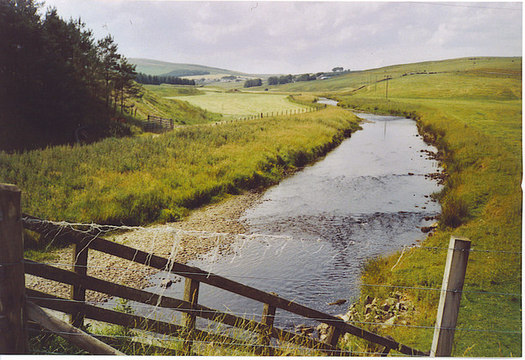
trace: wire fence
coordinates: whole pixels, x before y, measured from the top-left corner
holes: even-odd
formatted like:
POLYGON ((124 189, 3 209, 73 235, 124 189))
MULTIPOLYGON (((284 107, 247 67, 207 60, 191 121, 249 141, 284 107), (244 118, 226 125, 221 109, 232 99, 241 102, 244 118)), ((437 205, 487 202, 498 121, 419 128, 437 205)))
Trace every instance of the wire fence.
MULTIPOLYGON (((26 216, 21 218, 24 222, 42 224, 49 224, 82 232, 94 235, 103 235, 111 232, 122 231, 132 231, 137 230, 159 232, 159 227, 130 226, 122 225, 104 225, 93 223, 78 223, 62 221, 54 221, 38 219, 26 216)), ((173 231, 180 235, 208 237, 226 236, 247 239, 259 238, 278 239, 294 239, 289 235, 277 235, 253 233, 253 234, 234 233, 194 230, 187 230, 168 224, 161 227, 166 231, 173 231)), ((456 249, 448 247, 426 246, 417 244, 409 246, 403 246, 403 249, 415 249, 440 250, 444 251, 455 250, 472 252, 513 254, 522 255, 522 251, 514 251, 476 248, 475 246, 468 249, 456 249)), ((164 253, 164 255, 169 255, 169 253, 164 253)))
MULTIPOLYGON (((46 223, 61 227, 73 229, 95 237, 117 231, 132 231, 137 230, 158 232, 158 229, 136 226, 121 226, 75 223, 43 221, 25 217, 23 221, 46 223)), ((225 237, 230 237, 243 240, 244 242, 259 238, 292 240, 292 236, 257 234, 241 234, 186 230, 166 225, 162 231, 173 232, 175 237, 186 236, 192 236, 212 238, 225 237)), ((360 321, 349 319, 347 323, 357 325, 408 328, 432 331, 436 328, 431 326, 396 323, 390 323, 378 321, 360 321)), ((407 290, 441 292, 440 288, 420 286, 356 283, 355 287, 387 288, 395 290, 407 290)), ((480 333, 508 334, 517 335, 522 334, 521 330, 509 329, 457 328, 443 328, 443 329, 463 332, 480 333)), ((459 293, 492 296, 503 296, 521 298, 523 294, 515 292, 502 292, 486 291, 482 289, 466 289, 459 291, 453 291, 459 293)), ((148 273, 152 270, 144 269, 132 269, 128 266, 108 265, 104 266, 86 265, 86 269, 123 272, 128 271, 148 273)), ((235 279, 258 280, 291 281, 298 281, 289 277, 274 277, 237 274, 228 276, 235 279)), ((467 250, 474 253, 487 254, 495 253, 511 255, 521 255, 522 251, 512 251, 493 249, 474 248, 467 250)), ((434 251, 457 250, 447 247, 415 245, 403 248, 402 257, 405 250, 417 249, 434 251)), ((337 350, 338 354, 369 355, 383 355, 379 352, 366 352, 337 350)), ((262 315, 258 313, 233 312, 228 310, 228 313, 239 316, 256 318, 262 315)), ((71 263, 48 261, 43 263, 50 266, 65 267, 72 267, 71 263)), ((278 316, 287 320, 304 320, 304 317, 286 313, 278 316)), ((166 255, 172 258, 177 249, 175 240, 170 253, 160 253, 162 255, 166 255)), ((151 309, 152 305, 134 303, 133 307, 137 308, 141 307, 151 309)), ((322 323, 332 319, 326 318, 309 318, 322 323)), ((54 301, 78 302, 71 299, 55 299, 54 301)), ((50 300, 47 298, 29 297, 30 300, 50 300)), ((179 276, 190 275, 193 273, 177 272, 179 276)), ((11 263, 4 263, 0 266, 11 266, 17 264, 11 263)), ((178 308, 163 307, 164 309, 178 311, 178 308)), ((169 264, 164 271, 170 272, 169 264)), ((231 343, 224 343, 225 346, 231 346, 231 343)), ((150 312, 151 316, 156 316, 154 312, 150 312)), ((207 310, 199 310, 199 312, 207 312, 207 310)), ((151 254, 160 255, 153 251, 151 254)), ((259 344, 252 345, 265 347, 259 344)), ((521 319, 516 320, 521 324, 521 319)), ((215 341, 214 344, 221 345, 215 341)), ((180 339, 176 341, 185 341, 180 339)))
MULTIPOLYGON (((360 351, 340 349, 335 350, 323 349, 322 353, 331 353, 350 356, 354 355, 367 356, 380 356, 385 354, 384 352, 374 351, 376 352, 366 351, 360 351)), ((213 341, 213 344, 226 348, 231 347, 243 347, 248 346, 253 348, 276 349, 274 346, 255 343, 237 342, 239 343, 213 341)), ((137 341, 137 335, 108 335, 90 334, 94 337, 104 339, 109 338, 119 340, 137 341)), ((286 346, 288 347, 281 349, 285 353, 293 351, 313 353, 319 353, 322 351, 318 349, 312 349, 301 347, 286 346)), ((41 333, 58 335, 73 336, 82 336, 78 333, 59 331, 50 331, 42 328, 41 333)), ((171 338, 162 340, 173 345, 179 343, 185 343, 184 339, 171 337, 171 338)), ((192 343, 196 344, 209 345, 211 341, 203 340, 192 340, 192 343)), ((55 355, 63 355, 63 353, 53 352, 39 351, 38 354, 55 355)), ((407 356, 402 354, 390 353, 391 356, 407 356)), ((156 347, 155 345, 141 343, 146 347, 151 346, 156 347)), ((168 348, 165 350, 177 350, 168 348)))
MULTIPOLYGON (((434 330, 436 326, 413 325, 409 324, 391 323, 366 321, 346 320, 347 323, 391 327, 403 327, 410 328, 429 329, 434 330)), ((477 332, 511 333, 517 334, 521 334, 521 331, 506 329, 502 330, 488 329, 452 328, 442 327, 440 329, 449 330, 477 332)), ((228 314, 254 319, 261 316, 261 313, 257 313, 237 312, 229 310, 228 314)), ((279 318, 290 320, 304 321, 304 317, 291 314, 279 314, 279 318)), ((204 310, 200 309, 198 310, 185 310, 185 312, 192 313, 208 313, 212 314, 217 312, 214 310, 204 310)), ((138 303, 134 303, 132 307, 135 308, 146 308, 150 309, 157 306, 138 303)), ((69 299, 54 299, 51 301, 78 303, 84 303, 86 302, 69 299)), ((329 318, 324 318, 312 317, 308 319, 315 321, 322 323, 333 319, 329 318)), ((33 300, 49 300, 49 298, 44 297, 28 296, 28 299, 33 300)), ((164 310, 180 311, 180 308, 176 307, 163 307, 164 310)), ((97 304, 97 302, 92 302, 92 304, 97 304)))
MULTIPOLYGON (((406 285, 373 284, 372 284, 358 283, 353 285, 356 287, 375 287, 412 290, 433 291, 439 292, 444 291, 448 291, 458 293, 489 295, 498 296, 503 296, 522 297, 522 293, 518 293, 496 292, 480 290, 444 290, 440 288, 421 287, 406 285)), ((304 279, 298 279, 290 277, 272 277, 264 276, 242 275, 228 275, 228 277, 238 279, 263 280, 304 282, 310 282, 310 280, 304 279)), ((117 266, 104 266, 82 265, 76 265, 79 267, 90 269, 112 270, 119 271, 123 270, 127 271, 142 272, 145 274, 151 272, 147 269, 130 269, 129 267, 117 266)), ((71 267, 72 263, 46 262, 41 262, 42 264, 51 266, 66 267, 71 267)), ((179 275, 191 275, 191 272, 178 272, 179 275)), ((0 264, 1 266, 6 264, 0 264)))

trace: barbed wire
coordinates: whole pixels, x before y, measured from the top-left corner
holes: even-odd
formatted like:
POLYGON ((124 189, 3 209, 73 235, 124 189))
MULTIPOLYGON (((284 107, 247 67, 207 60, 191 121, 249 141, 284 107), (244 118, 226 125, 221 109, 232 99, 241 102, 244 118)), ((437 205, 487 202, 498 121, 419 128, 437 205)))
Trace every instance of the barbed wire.
MULTIPOLYGON (((266 238, 287 239, 293 239, 293 236, 287 235, 275 235, 254 233, 250 234, 235 233, 217 232, 197 230, 186 230, 168 224, 155 227, 134 226, 122 225, 105 225, 93 223, 80 223, 61 221, 56 221, 37 219, 29 217, 21 217, 24 221, 36 223, 52 224, 58 227, 70 228, 79 232, 88 233, 93 230, 98 230, 99 234, 122 230, 132 231, 133 230, 157 231, 164 227, 168 230, 173 230, 181 234, 205 236, 229 236, 245 238, 262 237, 266 238), (88 227, 90 230, 77 229, 80 227, 88 227)), ((458 249, 447 247, 416 245, 403 247, 409 249, 416 248, 434 250, 453 250, 474 252, 495 253, 518 254, 522 254, 522 251, 495 250, 491 249, 478 249, 474 247, 469 249, 458 249)), ((97 236, 92 234, 90 235, 97 236)))
MULTIPOLYGON (((263 348, 286 351, 302 351, 322 353, 349 354, 374 355, 383 355, 385 352, 375 352, 357 351, 338 349, 317 349, 305 346, 297 346, 290 345, 286 346, 282 349, 276 348, 275 346, 255 343, 231 342, 220 342, 212 340, 188 340, 177 337, 170 337, 168 338, 163 338, 161 341, 176 343, 185 342, 190 342, 194 344, 206 344, 219 345, 226 348, 230 346, 256 348, 263 348)), ((89 333, 89 335, 98 338, 108 338, 133 341, 137 339, 137 336, 127 335, 106 335, 89 333)), ((44 333, 49 333, 57 335, 80 336, 84 335, 84 334, 61 331, 52 331, 45 329, 40 331, 44 333)), ((410 356, 405 354, 390 353, 388 355, 397 356, 410 356)), ((156 346, 158 345, 146 344, 138 342, 147 346, 156 346)), ((283 342, 281 339, 275 339, 279 342, 283 342)), ((168 350, 177 350, 175 349, 165 348, 168 350)), ((395 351, 395 349, 387 349, 390 351, 395 351)), ((415 357, 419 355, 411 355, 415 357)))
MULTIPOLYGON (((243 240, 241 250, 249 239, 260 238, 269 238, 291 240, 293 236, 283 235, 249 234, 238 234, 191 230, 185 230, 168 225, 162 227, 122 226, 59 222, 55 222, 44 220, 38 220, 25 218, 25 221, 34 221, 53 224, 61 228, 69 227, 77 231, 87 233, 92 236, 91 242, 101 234, 119 230, 141 230, 154 233, 158 236, 162 230, 172 232, 174 239, 166 266, 163 270, 170 273, 175 263, 173 259, 180 248, 180 237, 183 235, 215 238, 216 246, 212 258, 217 258, 219 253, 220 237, 232 237, 243 240), (74 227, 86 227, 91 230, 81 230, 74 227), (92 230, 99 230, 99 234, 93 234, 92 230)), ((486 253, 521 254, 523 252, 472 248, 467 250, 447 247, 436 247, 417 245, 403 248, 403 252, 407 249, 446 250, 457 250, 473 252, 486 253)), ((433 326, 371 322, 349 320, 348 323, 368 325, 405 327, 429 330, 435 330, 433 326)), ((402 289, 433 291, 444 291, 441 289, 425 287, 378 284, 359 284, 360 286, 383 287, 402 289)), ((521 331, 511 330, 455 328, 455 331, 521 334, 521 331)), ((521 298, 521 294, 513 293, 491 292, 479 290, 464 290, 460 292, 504 296, 517 296, 521 298)), ((227 275, 233 278, 274 280, 297 280, 293 279, 242 275, 227 275)), ((126 267, 84 266, 92 269, 98 268, 131 271, 148 271, 144 270, 131 269, 131 263, 126 267)), ((168 289, 161 286, 162 290, 156 305, 143 305, 153 308, 150 315, 155 314, 159 307, 161 299, 168 289)), ((150 249, 149 254, 153 257, 154 251, 155 239, 151 239, 149 245, 150 249)), ((280 315, 279 318, 298 319, 304 319, 306 317, 280 315)), ((312 320, 323 322, 334 318, 306 318, 312 320)), ((73 264, 47 263, 49 265, 55 265, 71 267, 73 264)), ((194 312, 209 312, 216 313, 216 310, 194 310, 194 312)), ((177 273, 177 275, 189 275, 194 273, 177 273)), ((245 316, 251 315, 246 313, 236 313, 245 316)), ((125 275, 122 271, 119 280, 125 275)), ((177 311, 181 310, 177 308, 168 308, 177 311)), ((280 247, 281 252, 286 244, 280 247)), ((255 316, 261 316, 261 314, 251 314, 255 316)))
POLYGON ((260 237, 282 239, 292 239, 294 236, 286 235, 278 235, 254 233, 250 234, 237 233, 219 232, 199 230, 185 230, 169 224, 148 227, 140 226, 116 225, 105 225, 93 223, 78 223, 62 221, 56 221, 37 219, 26 217, 22 217, 22 220, 30 223, 45 224, 49 224, 64 228, 69 228, 84 233, 88 233, 93 230, 99 230, 99 233, 107 233, 115 231, 124 230, 130 231, 135 230, 143 230, 149 232, 158 231, 165 227, 168 230, 173 230, 179 233, 190 235, 197 235, 214 237, 218 235, 223 236, 230 236, 247 238, 260 237), (87 227, 91 230, 86 230, 78 229, 78 227, 87 227))
POLYGON ((491 295, 500 296, 513 296, 522 297, 522 293, 512 293, 496 292, 492 292, 480 290, 449 290, 438 288, 423 287, 419 287, 400 285, 375 284, 359 284, 360 286, 369 287, 386 287, 391 288, 408 289, 412 290, 435 291, 444 291, 456 293, 471 293, 491 295))
POLYGON ((430 246, 416 245, 412 245, 414 246, 410 246, 410 248, 416 248, 434 250, 450 250, 463 251, 476 252, 493 253, 497 253, 516 254, 520 254, 521 256, 522 252, 520 251, 510 251, 502 250, 482 249, 478 249, 474 247, 469 249, 464 249, 445 247, 430 246))
MULTIPOLYGON (((435 326, 387 323, 381 322, 360 321, 354 320, 347 320, 341 319, 345 322, 351 324, 357 324, 381 326, 403 327, 421 329, 435 329, 435 326)), ((483 329, 451 328, 443 327, 439 329, 463 331, 480 332, 509 333, 521 333, 521 331, 504 329, 506 330, 483 329)), ((297 319, 303 321, 307 319, 320 322, 333 321, 333 318, 306 317, 298 315, 279 314, 279 318, 291 320, 297 319)), ((253 319, 261 316, 262 313, 252 313, 228 311, 226 314, 235 315, 242 317, 249 317, 245 319, 253 319)), ((70 302, 83 303, 83 301, 67 299, 51 299, 43 297, 28 297, 28 299, 41 300, 46 300, 70 302)), ((184 309, 184 312, 189 313, 209 313, 213 314, 219 311, 212 309, 208 310, 200 309, 184 309)), ((132 305, 135 307, 142 307, 149 308, 155 306, 146 304, 138 303, 132 305)), ((161 307, 166 310, 182 311, 180 308, 172 307, 161 307)), ((206 319, 209 321, 215 322, 214 320, 206 319)))
MULTIPOLYGON (((486 295, 522 297, 522 293, 489 292, 491 291, 477 290, 444 290, 440 288, 421 287, 406 285, 371 284, 360 283, 355 286, 374 287, 380 287, 400 289, 431 291, 445 291, 457 293, 473 293, 486 295)), ((228 277, 231 278, 245 279, 264 280, 286 281, 303 282, 309 282, 310 280, 306 279, 298 280, 293 278, 269 277, 246 275, 237 275, 229 274, 228 277)), ((138 272, 148 273, 152 271, 151 269, 130 269, 128 267, 81 265, 75 265, 78 267, 92 269, 119 270, 124 270, 138 272)), ((47 262, 43 262, 44 265, 55 266, 72 267, 73 265, 69 263, 47 262)), ((184 275, 190 275, 195 274, 192 272, 177 272, 177 274, 172 274, 179 277, 184 277, 184 275)), ((160 285, 158 286, 164 289, 164 286, 160 285)), ((173 273, 167 271, 168 275, 173 273)), ((174 279, 179 281, 182 279, 174 279)))

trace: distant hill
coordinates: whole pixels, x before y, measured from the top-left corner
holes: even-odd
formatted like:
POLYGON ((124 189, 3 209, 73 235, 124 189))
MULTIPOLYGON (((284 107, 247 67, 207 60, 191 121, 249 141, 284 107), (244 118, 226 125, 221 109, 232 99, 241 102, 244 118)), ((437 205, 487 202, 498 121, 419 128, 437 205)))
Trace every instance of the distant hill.
POLYGON ((235 71, 224 69, 200 65, 175 63, 139 58, 131 58, 127 60, 136 66, 137 72, 141 72, 150 75, 165 75, 181 77, 184 76, 209 75, 222 75, 251 76, 251 75, 235 71))
POLYGON ((270 86, 263 84, 263 87, 253 88, 253 90, 261 90, 269 87, 270 91, 310 92, 329 91, 352 91, 376 84, 381 81, 385 80, 387 76, 394 79, 399 78, 405 78, 415 76, 425 76, 443 73, 461 72, 480 75, 485 74, 490 74, 496 71, 504 75, 508 72, 510 74, 521 73, 522 63, 522 57, 469 57, 467 58, 461 58, 394 65, 367 70, 355 71, 321 80, 296 82, 283 85, 274 85, 270 86))

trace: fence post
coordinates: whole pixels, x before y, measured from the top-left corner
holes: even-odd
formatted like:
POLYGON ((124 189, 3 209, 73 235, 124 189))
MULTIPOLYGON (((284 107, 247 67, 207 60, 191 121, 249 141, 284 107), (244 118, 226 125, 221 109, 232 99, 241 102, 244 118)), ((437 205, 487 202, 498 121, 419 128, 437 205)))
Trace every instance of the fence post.
POLYGON ((458 238, 451 236, 446 262, 438 310, 430 356, 451 356, 454 335, 460 304, 471 242, 467 239, 458 238))
MULTIPOLYGON (((341 334, 341 331, 337 328, 333 326, 329 326, 326 338, 324 340, 325 343, 330 345, 335 349, 337 349, 337 346, 339 338, 341 334)), ((340 355, 340 351, 335 351, 330 353, 327 355, 334 356, 338 356, 340 355)))
MULTIPOLYGON (((77 274, 83 276, 87 275, 88 249, 87 243, 83 241, 83 242, 73 245, 73 271, 77 274)), ((85 302, 86 296, 86 289, 81 285, 72 285, 70 291, 71 299, 75 301, 85 302)), ((70 314, 70 319, 71 325, 75 327, 80 328, 84 325, 84 321, 85 315, 82 311, 80 311, 70 314)))
POLYGON ((0 184, 0 310, 0 354, 25 354, 27 350, 27 339, 25 305, 25 285, 23 255, 23 235, 20 204, 21 198, 21 191, 13 185, 0 184))
MULTIPOLYGON (((262 317, 261 319, 261 323, 267 326, 263 331, 260 337, 260 342, 263 347, 262 352, 263 355, 274 356, 272 347, 270 349, 271 341, 271 335, 275 317, 276 309, 275 307, 265 303, 263 309, 262 317)), ((276 295, 275 293, 271 293, 272 295, 276 295)))
MULTIPOLYGON (((196 315, 192 314, 184 313, 182 315, 183 323, 182 325, 186 327, 187 333, 187 338, 183 344, 183 350, 184 354, 190 354, 191 352, 192 343, 191 338, 193 337, 192 330, 194 330, 196 326, 196 315)), ((185 282, 184 293, 183 300, 189 302, 192 307, 198 303, 199 287, 199 282, 186 277, 185 282)))

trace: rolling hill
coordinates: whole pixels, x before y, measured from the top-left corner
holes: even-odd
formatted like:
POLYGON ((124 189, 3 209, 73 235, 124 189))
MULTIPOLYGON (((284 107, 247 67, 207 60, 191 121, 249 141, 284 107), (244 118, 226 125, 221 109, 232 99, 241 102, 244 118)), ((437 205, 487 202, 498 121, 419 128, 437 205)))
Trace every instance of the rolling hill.
POLYGON ((173 63, 149 59, 137 58, 132 58, 128 61, 136 66, 137 72, 141 72, 150 75, 167 75, 180 77, 184 76, 207 75, 224 75, 249 76, 251 75, 230 70, 206 66, 191 64, 173 63))

